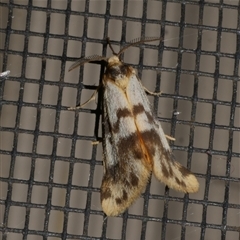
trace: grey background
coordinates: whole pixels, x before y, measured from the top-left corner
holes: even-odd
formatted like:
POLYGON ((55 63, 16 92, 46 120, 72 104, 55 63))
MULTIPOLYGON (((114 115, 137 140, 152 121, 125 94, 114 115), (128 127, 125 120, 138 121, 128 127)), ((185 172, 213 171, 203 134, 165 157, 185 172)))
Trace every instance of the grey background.
MULTIPOLYGON (((11 155, 0 154, 1 177, 28 180, 32 173, 36 182, 67 184, 69 175, 69 163, 60 159, 71 155, 72 147, 72 140, 58 135, 57 159, 54 164, 54 172, 53 179, 49 179, 53 138, 44 134, 38 136, 36 154, 49 155, 49 159, 37 157, 33 171, 31 157, 34 138, 32 134, 22 133, 17 129, 34 130, 37 116, 40 116, 40 132, 55 132, 56 110, 47 106, 57 106, 59 89, 56 83, 64 82, 77 83, 83 74, 83 84, 98 86, 100 65, 87 64, 82 68, 67 72, 73 61, 66 61, 65 72, 61 71, 61 58, 65 45, 61 36, 66 30, 64 15, 52 12, 50 18, 50 33, 56 36, 48 39, 47 46, 47 56, 35 57, 33 53, 39 54, 43 53, 44 39, 41 35, 33 34, 26 40, 23 33, 26 27, 26 9, 13 9, 12 29, 20 30, 20 34, 15 33, 10 35, 10 42, 6 68, 1 71, 10 70, 10 75, 5 81, 2 99, 17 103, 21 94, 24 102, 44 104, 39 113, 37 108, 25 106, 18 113, 18 104, 2 105, 0 120, 0 126, 15 129, 18 134, 18 143, 13 145, 13 132, 2 131, 0 137, 0 149, 10 151, 15 146, 19 152, 29 153, 28 157, 17 156, 15 160, 14 172, 10 174, 11 155), (30 54, 25 56, 11 54, 11 50, 21 52, 26 47, 30 54), (36 80, 22 85, 15 78, 22 77, 36 80), (26 73, 21 72, 23 57, 27 57, 26 73), (42 80, 46 81, 43 86, 42 99, 39 95, 39 85, 42 80), (46 70, 41 80, 43 58, 46 62, 46 70), (15 126, 16 117, 20 114, 20 126, 15 126), (57 56, 55 59, 48 56, 57 56), (56 84, 51 86, 50 81, 56 84)), ((174 71, 163 71, 161 75, 160 88, 164 95, 159 98, 157 116, 166 119, 172 118, 174 111, 177 115, 177 120, 186 121, 186 124, 177 124, 174 134, 176 141, 171 144, 188 148, 192 105, 191 99, 194 88, 194 76, 187 73, 181 75, 179 92, 175 92, 176 75, 174 71), (168 96, 179 94, 177 109, 173 108, 174 99, 168 96)), ((102 144, 96 146, 91 144, 94 139, 95 115, 85 111, 77 113, 65 110, 61 111, 58 133, 72 134, 75 124, 75 116, 79 117, 77 134, 87 136, 89 140, 76 140, 75 158, 90 160, 93 149, 97 149, 97 160, 102 161, 102 144)), ((209 128, 196 125, 194 129, 194 147, 205 150, 209 149, 210 124, 212 119, 214 79, 203 74, 199 78, 197 95, 199 99, 208 99, 208 102, 196 101, 196 118, 193 122, 209 124, 209 128)), ((220 152, 227 151, 229 138, 228 126, 230 118, 230 109, 232 97, 233 81, 219 78, 216 100, 229 104, 217 104, 215 125, 225 125, 227 129, 219 128, 214 129, 213 149, 220 152)), ((222 208, 214 205, 224 201, 225 181, 212 179, 207 190, 205 184, 205 178, 199 176, 200 188, 198 193, 189 195, 189 199, 205 200, 207 205, 207 222, 217 226, 222 225, 222 208), (204 199, 204 191, 208 191, 208 198, 204 199)), ((232 54, 236 53, 236 36, 238 16, 238 11, 223 8, 223 18, 222 27, 231 29, 230 33, 222 32, 220 52, 232 54)), ((88 227, 88 236, 101 237, 103 221, 107 221, 107 237, 113 239, 121 239, 123 219, 119 217, 105 219, 100 215, 91 214, 88 227)), ((101 17, 89 17, 87 23, 87 37, 101 41, 104 37, 104 17, 106 1, 90 1, 89 12, 99 14, 101 17)), ((240 209, 239 182, 230 182, 229 202, 239 207, 228 209, 227 226, 240 226, 240 209)), ((32 10, 30 22, 30 32, 44 34, 46 27, 47 1, 33 1, 33 5, 42 7, 41 11, 32 10)), ((89 187, 90 164, 80 162, 73 165, 72 185, 89 187)), ((17 206, 11 208, 7 224, 8 227, 22 229, 25 224, 26 208, 17 206)), ((192 152, 191 161, 191 170, 198 174, 206 174, 209 154, 192 152)), ((84 214, 69 212, 67 233, 83 235, 84 214)), ((43 230, 45 214, 44 208, 30 208, 29 230, 43 230)), ((211 158, 211 175, 225 176, 227 156, 214 154, 211 158)), ((81 37, 85 28, 83 16, 72 14, 68 27, 70 36, 81 37)), ((218 26, 219 8, 215 7, 205 6, 202 24, 213 28, 218 26)), ((201 34, 203 51, 216 51, 217 31, 203 30, 201 34)), ((82 191, 72 188, 69 207, 82 209, 86 208, 87 191, 82 191)), ((61 233, 63 229, 64 213, 55 209, 50 212, 49 231, 61 233)), ((107 35, 114 41, 120 42, 122 35, 122 21, 114 17, 109 20, 107 35)), ((144 86, 155 92, 156 78, 159 70, 138 69, 144 86)), ((31 203, 46 204, 49 184, 43 187, 33 183, 31 203)), ((12 187, 12 201, 27 203, 28 184, 14 183, 12 187)), ((197 48, 198 29, 189 27, 184 30, 183 48, 192 49, 197 48)), ((167 26, 163 45, 177 47, 179 42, 179 26, 167 26)), ((142 221, 129 218, 127 222, 127 239, 140 239, 142 221)), ((61 106, 75 106, 78 92, 77 88, 63 87, 61 106)), ((163 217, 164 199, 149 199, 148 216, 159 218, 163 217)), ((142 23, 126 20, 126 41, 141 37, 142 23)), ((78 58, 82 56, 82 41, 69 39, 67 43, 66 53, 68 58, 78 58)), ((182 219, 184 203, 171 200, 169 204, 167 217, 177 221, 182 219)), ((201 223, 202 217, 203 205, 191 203, 187 209, 187 221, 201 223)), ((147 1, 147 20, 160 20, 162 3, 158 1, 147 1)), ((168 2, 166 21, 179 22, 181 15, 181 7, 180 3, 168 2)), ((185 23, 198 24, 199 18, 199 5, 186 4, 185 23)), ((199 71, 212 74, 215 70, 215 57, 202 54, 199 71)), ((146 239, 158 239, 161 234, 161 222, 147 221, 146 239)), ((51 202, 53 206, 65 207, 66 189, 54 187, 51 202)), ((143 11, 143 1, 129 1, 127 16, 141 19, 143 11)), ((145 47, 143 63, 158 68, 158 51, 145 47)), ((162 66, 175 69, 178 65, 177 52, 164 51, 162 66)), ((232 76, 234 67, 234 58, 220 58, 220 74, 232 76)), ((234 125, 237 129, 233 135, 233 152, 239 154, 239 106, 234 112, 234 125)), ((166 239, 171 240, 180 239, 182 225, 167 223, 166 239)), ((139 48, 135 47, 127 50, 123 57, 126 63, 139 64, 139 48)), ((102 55, 103 44, 87 41, 85 56, 96 54, 102 55)), ((190 53, 184 53, 181 68, 188 70, 195 70, 195 55, 190 53)), ((150 195, 164 195, 165 186, 156 180, 154 175, 151 180, 150 195)), ((160 25, 150 22, 145 25, 144 36, 160 36, 160 25)), ((200 239, 201 227, 186 226, 186 239, 200 239)), ((231 157, 230 177, 239 179, 239 157, 231 157)), ((102 166, 98 163, 94 168, 93 187, 100 188, 102 175, 102 166)), ((221 231, 216 228, 205 228, 205 239, 217 240, 221 238, 221 231)), ((130 214, 143 215, 143 198, 139 198, 129 209, 130 214)), ((122 16, 123 1, 112 1, 110 12, 113 16, 122 16)), ((98 192, 91 192, 91 209, 101 211, 100 197, 98 192)), ((7 25, 9 10, 7 6, 0 6, 1 28, 7 25)), ((71 10, 83 13, 86 7, 84 1, 72 1, 71 10)), ((174 151, 177 160, 187 166, 188 151, 174 151)), ((51 0, 52 9, 66 9, 67 2, 62 0, 51 0)), ((9 190, 6 182, 0 181, 0 199, 5 200, 9 190)), ((171 122, 163 121, 162 126, 166 134, 171 135, 171 122)), ((88 99, 93 91, 83 89, 80 102, 88 99)), ((239 239, 239 234, 235 231, 227 231, 227 239, 239 239)), ((9 232, 7 238, 14 240, 23 239, 21 234, 9 232)), ((6 34, 0 31, 0 49, 4 48, 6 34)), ((170 190, 169 195, 173 197, 184 197, 184 194, 170 190)), ((4 204, 0 204, 0 225, 3 220, 4 204)), ((83 109, 95 109, 97 104, 93 101, 83 109)), ((13 2, 23 6, 28 6, 28 1, 22 0, 13 2)), ((27 239, 43 239, 30 234, 27 239)), ((227 1, 227 4, 237 5, 239 1, 227 1)), ((3 52, 0 52, 0 67, 3 61, 3 52)), ((120 43, 114 46, 116 52, 120 47, 120 43)), ((57 237, 47 237, 52 240, 61 239, 57 237)), ((109 47, 106 56, 112 55, 109 47)), ((154 106, 153 97, 149 96, 150 101, 154 106)), ((238 105, 240 100, 238 93, 238 105)))

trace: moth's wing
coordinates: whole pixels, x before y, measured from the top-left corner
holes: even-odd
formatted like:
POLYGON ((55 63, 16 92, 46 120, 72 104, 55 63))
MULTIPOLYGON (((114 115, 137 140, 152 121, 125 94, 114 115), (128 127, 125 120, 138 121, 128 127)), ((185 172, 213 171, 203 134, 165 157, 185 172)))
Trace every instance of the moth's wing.
POLYGON ((162 149, 162 153, 157 156, 154 157, 154 162, 153 171, 157 179, 158 179, 164 183, 170 188, 186 193, 194 193, 198 191, 199 187, 199 183, 193 173, 179 163, 179 162, 175 161, 174 156, 170 151, 166 151, 165 149, 162 149))
POLYGON ((109 216, 115 216, 125 211, 139 196, 144 189, 150 176, 151 168, 147 162, 147 157, 143 150, 138 134, 132 113, 126 96, 122 90, 112 81, 106 81, 104 84, 104 110, 103 125, 104 129, 103 134, 103 148, 104 174, 101 189, 101 199, 103 211, 109 216))
POLYGON ((133 112, 136 117, 135 121, 139 132, 145 145, 146 149, 148 153, 152 158, 153 166, 153 171, 157 179, 165 183, 169 187, 179 191, 186 192, 190 193, 198 191, 199 184, 196 178, 190 171, 174 160, 174 157, 169 146, 168 142, 159 122, 153 117, 152 111, 146 94, 141 84, 135 75, 132 75, 126 91, 129 101, 133 106, 133 112))

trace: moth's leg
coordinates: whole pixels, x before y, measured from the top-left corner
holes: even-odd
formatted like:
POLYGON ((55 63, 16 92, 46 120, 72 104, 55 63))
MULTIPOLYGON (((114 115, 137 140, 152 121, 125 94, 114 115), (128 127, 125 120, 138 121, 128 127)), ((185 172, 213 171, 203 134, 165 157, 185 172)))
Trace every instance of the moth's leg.
POLYGON ((93 141, 90 143, 93 145, 97 145, 103 142, 103 140, 101 139, 97 139, 99 140, 93 141))
POLYGON ((177 140, 176 139, 170 136, 165 134, 165 137, 170 140, 173 141, 177 140))
POLYGON ((96 95, 98 92, 101 86, 102 85, 99 85, 90 98, 84 103, 79 106, 73 107, 69 107, 68 110, 76 110, 81 108, 90 102, 96 99, 96 95))
POLYGON ((151 95, 158 96, 160 96, 162 92, 161 91, 159 92, 152 92, 146 88, 146 87, 142 85, 142 87, 144 90, 146 92, 151 95))

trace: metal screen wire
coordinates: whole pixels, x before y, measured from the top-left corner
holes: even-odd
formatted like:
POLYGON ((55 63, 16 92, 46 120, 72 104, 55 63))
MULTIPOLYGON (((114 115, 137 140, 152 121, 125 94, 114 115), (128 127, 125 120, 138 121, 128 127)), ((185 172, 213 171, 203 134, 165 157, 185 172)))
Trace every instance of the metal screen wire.
POLYGON ((129 1, 25 0, 0 0, 0 96, 0 239, 7 240, 48 240, 75 239, 141 239, 190 240, 194 239, 209 240, 238 240, 240 229, 240 168, 240 145, 239 141, 240 129, 240 86, 239 82, 240 70, 240 1, 215 1, 157 1, 145 0, 129 1), (102 211, 100 200, 100 189, 103 172, 102 159, 102 144, 91 144, 101 136, 101 113, 97 99, 78 111, 69 111, 68 107, 77 105, 87 100, 100 83, 100 75, 103 70, 99 64, 86 64, 68 73, 69 66, 79 58, 96 54, 110 57, 112 53, 106 43, 107 35, 111 39, 115 52, 133 39, 145 36, 163 37, 164 41, 141 44, 140 46, 129 48, 124 54, 124 62, 132 65, 137 70, 143 85, 151 91, 162 91, 162 95, 158 97, 149 96, 154 113, 160 121, 166 134, 177 139, 170 143, 176 159, 196 174, 200 184, 200 191, 194 194, 185 194, 168 189, 153 176, 140 198, 123 214, 117 217, 106 217, 102 211))

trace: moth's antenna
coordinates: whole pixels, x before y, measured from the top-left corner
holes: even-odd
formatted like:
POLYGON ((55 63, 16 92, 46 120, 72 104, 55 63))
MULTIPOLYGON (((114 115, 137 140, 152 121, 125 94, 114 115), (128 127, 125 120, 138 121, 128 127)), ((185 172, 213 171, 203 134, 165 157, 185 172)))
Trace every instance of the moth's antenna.
POLYGON ((102 56, 96 55, 91 56, 82 58, 81 58, 71 65, 68 71, 70 71, 76 68, 77 67, 82 65, 86 63, 93 62, 98 62, 103 60, 103 61, 107 62, 107 58, 102 56))
POLYGON ((107 37, 107 43, 109 46, 111 50, 114 55, 118 56, 118 55, 114 50, 111 44, 110 39, 111 38, 107 37))
POLYGON ((150 42, 160 40, 161 42, 162 38, 160 37, 161 38, 157 37, 148 37, 146 38, 138 38, 131 41, 130 44, 127 45, 120 50, 118 54, 115 54, 119 57, 124 51, 130 47, 135 46, 141 44, 145 42, 150 42))
MULTIPOLYGON (((135 46, 141 44, 145 42, 150 42, 160 40, 161 42, 162 38, 156 37, 138 38, 131 41, 130 44, 127 45, 120 50, 119 53, 116 53, 113 48, 111 44, 110 39, 111 38, 107 37, 107 43, 109 46, 112 52, 112 53, 118 57, 127 49, 132 46, 135 46)), ((107 58, 102 56, 96 55, 91 56, 82 58, 81 58, 75 62, 75 63, 70 66, 69 71, 70 71, 76 68, 77 67, 89 62, 94 62, 103 61, 107 62, 107 58)))

